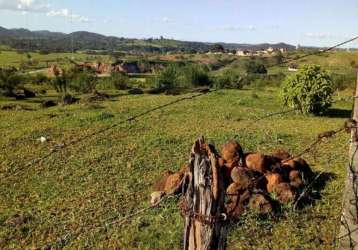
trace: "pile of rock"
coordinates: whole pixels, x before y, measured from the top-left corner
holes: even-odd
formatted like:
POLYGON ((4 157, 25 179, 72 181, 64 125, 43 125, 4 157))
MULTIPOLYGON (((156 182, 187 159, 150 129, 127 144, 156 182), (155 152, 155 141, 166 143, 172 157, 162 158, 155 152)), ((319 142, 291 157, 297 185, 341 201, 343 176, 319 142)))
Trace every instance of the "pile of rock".
MULTIPOLYGON (((269 155, 265 155, 260 153, 244 153, 240 145, 237 141, 230 141, 222 146, 221 152, 218 160, 226 189, 226 212, 233 219, 238 218, 246 211, 251 210, 261 214, 266 214, 274 211, 282 205, 286 205, 294 202, 300 190, 304 188, 310 181, 313 176, 313 173, 306 161, 301 158, 292 157, 287 151, 279 150, 269 155)), ((189 167, 184 166, 179 172, 175 173, 167 171, 154 186, 155 193, 152 196, 152 202, 157 200, 167 193, 181 192, 180 183, 189 167)))

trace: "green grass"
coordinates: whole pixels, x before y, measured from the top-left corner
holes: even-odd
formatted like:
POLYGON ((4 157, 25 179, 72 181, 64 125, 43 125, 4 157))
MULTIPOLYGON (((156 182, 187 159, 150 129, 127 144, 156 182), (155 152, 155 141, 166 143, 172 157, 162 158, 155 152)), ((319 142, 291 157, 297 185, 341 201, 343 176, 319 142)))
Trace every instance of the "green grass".
MULTIPOLYGON (((46 154, 53 145, 88 135, 93 132, 151 108, 174 100, 179 97, 161 95, 121 96, 101 103, 97 106, 79 104, 42 110, 38 108, 40 100, 50 98, 45 96, 21 102, 32 107, 37 111, 0 111, 0 148, 0 249, 40 248, 47 245, 67 249, 87 248, 92 249, 111 249, 115 247, 122 249, 180 249, 183 230, 183 220, 176 206, 176 200, 167 201, 157 209, 136 217, 120 228, 115 224, 104 227, 107 223, 148 205, 151 186, 164 170, 176 170, 187 161, 190 148, 195 139, 202 135, 214 141, 218 147, 236 134, 245 150, 269 153, 278 147, 297 153, 308 146, 319 132, 334 129, 343 124, 345 113, 348 117, 351 103, 336 103, 330 116, 308 117, 293 113, 267 119, 253 124, 248 120, 282 109, 277 96, 278 89, 270 88, 255 92, 259 97, 254 96, 252 90, 222 90, 196 99, 185 101, 155 112, 136 121, 118 126, 102 134, 90 137, 53 155, 35 166, 24 167, 31 159, 46 154), (26 215, 29 220, 14 226, 4 223, 17 214, 26 215), (42 135, 52 140, 43 144, 36 140, 42 135)), ((315 186, 315 192, 319 192, 322 197, 313 204, 294 213, 287 209, 277 217, 259 218, 252 214, 246 214, 238 224, 230 226, 229 240, 229 249, 334 249, 340 214, 343 188, 346 171, 349 135, 340 134, 321 146, 314 155, 304 156, 315 171, 323 171, 336 176, 323 186, 315 186)), ((16 102, 12 99, 1 98, 0 105, 16 102)))
MULTIPOLYGON (((44 68, 49 66, 53 64, 64 65, 69 65, 69 58, 74 58, 75 61, 89 61, 104 60, 108 60, 108 56, 97 56, 89 55, 82 53, 52 53, 45 55, 37 53, 30 53, 30 54, 33 61, 39 63, 32 66, 34 68, 44 68)), ((21 63, 24 63, 28 62, 27 53, 19 53, 15 51, 10 51, 6 50, 0 52, 0 67, 11 67, 9 66, 19 67, 21 63)))

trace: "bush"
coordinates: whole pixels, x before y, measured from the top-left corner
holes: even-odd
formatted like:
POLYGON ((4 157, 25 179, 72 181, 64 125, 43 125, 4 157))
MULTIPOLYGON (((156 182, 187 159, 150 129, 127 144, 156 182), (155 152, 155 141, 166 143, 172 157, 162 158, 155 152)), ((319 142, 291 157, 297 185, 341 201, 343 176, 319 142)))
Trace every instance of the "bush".
POLYGON ((179 86, 180 84, 180 75, 178 67, 174 65, 169 65, 169 66, 159 73, 156 79, 156 84, 158 88, 163 88, 168 89, 179 86))
POLYGON ((233 88, 242 89, 244 86, 244 78, 240 76, 240 75, 237 71, 233 70, 226 70, 223 74, 217 77, 216 78, 214 82, 214 87, 218 89, 225 88, 233 88))
POLYGON ((32 84, 39 85, 45 84, 49 82, 49 78, 46 75, 39 73, 37 74, 36 74, 32 76, 31 76, 29 80, 32 84))
POLYGON ((13 90, 20 85, 24 84, 24 76, 18 74, 17 70, 13 68, 8 68, 10 69, 0 69, 0 88, 5 95, 9 95, 9 96, 13 95, 13 90))
POLYGON ((315 65, 307 66, 307 65, 300 69, 297 74, 287 77, 284 83, 281 95, 282 95, 283 104, 289 106, 293 108, 298 108, 302 113, 306 114, 310 113, 314 114, 318 114, 324 112, 330 107, 332 102, 333 86, 332 80, 330 74, 326 71, 321 69, 320 65, 315 65))
POLYGON ((118 72, 117 73, 113 73, 110 77, 100 79, 98 85, 97 85, 99 89, 112 89, 123 90, 128 89, 129 78, 126 74, 118 72))
POLYGON ((156 78, 156 87, 164 89, 168 89, 184 87, 189 87, 206 86, 211 85, 211 81, 208 70, 205 66, 192 64, 192 65, 181 66, 175 65, 171 65, 166 68, 162 71, 159 74, 156 78))
POLYGON ((64 94, 68 92, 67 91, 68 84, 70 80, 65 71, 62 71, 64 72, 60 75, 55 75, 55 76, 50 82, 50 83, 52 86, 56 91, 56 92, 64 94))
POLYGON ((82 72, 75 74, 70 78, 72 78, 70 82, 69 87, 73 90, 80 93, 91 93, 96 87, 97 83, 97 79, 93 74, 86 72, 82 72))
POLYGON ((205 86, 210 85, 211 81, 208 73, 208 69, 201 65, 189 65, 184 67, 180 74, 182 77, 182 81, 181 86, 185 86, 189 87, 196 86, 205 86))
POLYGON ((254 60, 249 60, 245 65, 246 73, 249 74, 267 74, 267 70, 264 64, 261 63, 254 60))

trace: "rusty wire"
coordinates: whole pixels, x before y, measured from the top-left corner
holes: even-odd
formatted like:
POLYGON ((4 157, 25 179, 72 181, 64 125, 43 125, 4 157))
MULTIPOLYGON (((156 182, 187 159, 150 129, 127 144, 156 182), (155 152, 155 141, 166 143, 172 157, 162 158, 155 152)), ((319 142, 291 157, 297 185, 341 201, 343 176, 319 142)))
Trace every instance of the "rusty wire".
MULTIPOLYGON (((24 166, 26 168, 30 167, 48 158, 53 154, 67 147, 75 144, 96 135, 101 134, 122 124, 133 121, 139 118, 147 115, 153 112, 183 101, 186 100, 190 100, 216 91, 218 90, 208 90, 210 91, 205 91, 198 94, 187 97, 183 97, 168 103, 148 110, 133 116, 122 121, 79 138, 72 140, 67 143, 57 144, 45 155, 39 158, 34 159, 24 166)), ((171 197, 175 196, 171 194, 163 197, 155 204, 149 206, 138 210, 133 213, 126 216, 120 220, 115 220, 105 224, 105 227, 116 224, 119 226, 123 225, 134 217, 138 215, 146 212, 159 206, 159 204, 171 197)), ((353 127, 348 128, 345 126, 336 130, 320 133, 317 138, 311 145, 295 157, 299 157, 309 152, 326 138, 331 138, 338 133, 348 129, 352 129, 353 127)), ((349 40, 331 47, 322 51, 307 54, 295 59, 287 59, 280 63, 267 66, 268 68, 285 64, 294 61, 296 61, 309 56, 321 54, 358 39, 358 36, 349 40)), ((199 220, 205 223, 212 223, 223 219, 222 214, 216 218, 205 218, 199 215, 192 214, 193 219, 199 220)), ((255 122, 278 115, 290 113, 298 110, 298 108, 293 108, 293 109, 272 113, 263 116, 253 121, 255 122)), ((314 181, 319 178, 315 178, 308 186, 311 186, 314 181)), ((65 239, 69 238, 71 234, 66 234, 65 239)), ((358 96, 348 97, 354 100, 358 96)), ((342 101, 346 99, 340 99, 336 101, 342 101)), ((303 198, 304 193, 299 196, 303 198)))
POLYGON ((197 94, 189 96, 182 97, 175 100, 167 103, 147 110, 136 115, 134 115, 122 121, 113 124, 78 138, 65 142, 57 144, 50 149, 46 154, 40 157, 32 159, 26 164, 21 167, 16 169, 18 171, 12 175, 18 175, 21 170, 26 169, 35 165, 45 160, 55 153, 61 151, 61 150, 74 145, 89 138, 103 133, 121 125, 127 123, 134 121, 149 114, 167 107, 187 100, 191 100, 208 94, 218 90, 214 89, 213 90, 201 91, 197 94))

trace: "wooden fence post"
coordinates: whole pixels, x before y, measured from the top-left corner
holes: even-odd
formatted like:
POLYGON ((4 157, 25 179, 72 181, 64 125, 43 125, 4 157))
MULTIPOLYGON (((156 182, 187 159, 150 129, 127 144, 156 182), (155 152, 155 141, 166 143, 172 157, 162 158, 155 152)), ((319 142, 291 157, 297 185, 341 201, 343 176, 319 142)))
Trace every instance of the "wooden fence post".
POLYGON ((224 205, 225 193, 223 178, 221 171, 218 165, 218 158, 214 146, 205 143, 204 138, 195 141, 190 157, 190 171, 185 182, 184 186, 186 186, 184 209, 185 219, 184 242, 184 250, 203 250, 226 249, 226 236, 227 232, 226 225, 226 217, 224 205))
MULTIPOLYGON (((351 140, 349 154, 349 162, 347 172, 347 177, 345 183, 345 187, 343 209, 341 219, 341 223, 339 237, 339 249, 358 249, 358 193, 358 151, 357 132, 357 128, 353 128, 351 131, 351 140)), ((358 121, 358 99, 354 98, 353 120, 358 121)), ((355 96, 358 96, 358 72, 357 75, 357 83, 355 96)))

